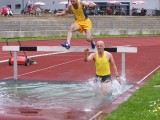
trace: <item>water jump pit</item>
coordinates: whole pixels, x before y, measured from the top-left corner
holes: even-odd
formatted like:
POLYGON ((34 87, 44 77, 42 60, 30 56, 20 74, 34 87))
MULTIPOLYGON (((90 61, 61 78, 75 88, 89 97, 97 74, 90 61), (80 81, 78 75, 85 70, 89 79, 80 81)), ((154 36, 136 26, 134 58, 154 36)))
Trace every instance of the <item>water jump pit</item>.
POLYGON ((43 117, 48 118, 45 120, 51 120, 49 119, 56 120, 84 120, 92 118, 96 113, 106 105, 111 102, 115 99, 121 94, 130 88, 133 85, 126 85, 122 87, 116 81, 112 82, 112 86, 114 86, 112 89, 112 95, 108 95, 102 100, 97 93, 98 89, 100 88, 100 84, 95 83, 93 79, 93 78, 85 82, 43 82, 33 81, 35 82, 27 81, 10 81, 12 80, 5 81, 1 81, 0 84, 0 114, 8 114, 22 116, 32 116, 34 120, 35 120, 35 117, 43 117))
MULTIPOLYGON (((29 116, 35 116, 31 120, 35 120, 37 116, 43 117, 47 118, 44 120, 89 120, 87 119, 93 120, 95 115, 106 105, 111 102, 115 99, 126 90, 129 89, 130 85, 124 85, 120 87, 118 83, 113 81, 112 83, 114 87, 112 89, 112 94, 105 95, 102 100, 99 93, 97 94, 101 87, 100 84, 94 84, 92 79, 85 82, 37 82, 39 81, 33 82, 24 81, 10 82, 6 81, 1 83, 0 89, 1 93, 1 98, 0 104, 2 107, 1 113, 11 114, 15 114, 29 116)), ((72 47, 69 51, 61 47, 57 46, 32 46, 34 47, 26 46, 2 46, 3 51, 14 51, 14 80, 18 80, 17 57, 17 52, 22 51, 35 51, 58 52, 84 52, 84 48, 88 48, 88 46, 76 46, 72 47)), ((122 77, 125 78, 125 53, 137 53, 137 47, 118 46, 114 47, 104 48, 105 51, 121 53, 122 55, 122 77)), ((95 52, 92 48, 90 51, 95 52)))

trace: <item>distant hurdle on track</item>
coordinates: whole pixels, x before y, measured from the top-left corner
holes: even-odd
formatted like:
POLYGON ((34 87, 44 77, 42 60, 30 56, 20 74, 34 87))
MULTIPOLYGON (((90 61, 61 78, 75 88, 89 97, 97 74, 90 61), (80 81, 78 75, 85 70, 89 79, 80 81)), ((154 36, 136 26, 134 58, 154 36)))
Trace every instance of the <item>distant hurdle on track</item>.
MULTIPOLYGON (((18 80, 18 73, 17 56, 17 52, 20 51, 33 51, 50 52, 62 52, 66 53, 75 52, 84 52, 85 49, 88 48, 90 52, 94 52, 97 50, 95 49, 91 49, 90 46, 73 46, 68 50, 60 46, 2 46, 2 51, 10 51, 14 52, 14 80, 18 80)), ((105 51, 112 52, 122 53, 122 60, 121 75, 122 79, 125 79, 126 75, 125 74, 125 54, 128 53, 137 53, 137 47, 121 46, 112 46, 114 47, 110 47, 104 48, 105 51)))

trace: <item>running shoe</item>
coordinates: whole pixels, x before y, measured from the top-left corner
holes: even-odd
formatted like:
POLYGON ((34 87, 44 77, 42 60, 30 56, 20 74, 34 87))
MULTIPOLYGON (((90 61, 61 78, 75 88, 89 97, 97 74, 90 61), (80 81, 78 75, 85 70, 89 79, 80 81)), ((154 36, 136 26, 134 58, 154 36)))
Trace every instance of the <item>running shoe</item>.
POLYGON ((70 49, 70 45, 66 42, 62 43, 61 45, 67 49, 70 49))
POLYGON ((93 41, 91 41, 91 45, 92 49, 95 49, 95 42, 93 41))

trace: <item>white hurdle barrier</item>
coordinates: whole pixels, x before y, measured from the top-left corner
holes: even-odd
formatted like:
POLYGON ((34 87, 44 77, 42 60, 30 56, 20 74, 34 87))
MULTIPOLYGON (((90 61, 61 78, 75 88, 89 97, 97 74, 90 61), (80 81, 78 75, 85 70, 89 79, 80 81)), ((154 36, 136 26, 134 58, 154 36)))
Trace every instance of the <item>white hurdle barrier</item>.
MULTIPOLYGON (((67 49, 60 46, 2 46, 2 51, 10 51, 14 52, 14 80, 17 80, 18 79, 18 75, 17 60, 17 52, 20 51, 33 51, 50 52, 67 52, 65 53, 70 52, 84 52, 85 49, 88 48, 90 52, 95 52, 96 50, 97 49, 92 49, 88 46, 72 46, 68 51, 67 49)), ((121 71, 122 71, 121 75, 122 79, 126 80, 125 79, 125 54, 128 53, 137 53, 137 47, 120 46, 112 46, 114 47, 110 47, 104 48, 105 51, 112 52, 122 53, 122 66, 121 71)))

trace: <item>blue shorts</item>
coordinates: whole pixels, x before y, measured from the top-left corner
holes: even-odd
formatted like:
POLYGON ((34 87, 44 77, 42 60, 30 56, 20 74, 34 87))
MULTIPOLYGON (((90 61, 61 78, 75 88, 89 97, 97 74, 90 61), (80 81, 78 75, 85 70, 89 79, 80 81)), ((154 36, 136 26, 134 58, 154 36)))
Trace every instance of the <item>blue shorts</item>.
POLYGON ((97 80, 100 79, 102 83, 105 82, 110 82, 111 80, 111 76, 109 75, 102 76, 96 75, 96 79, 97 77, 96 81, 97 80))

